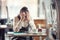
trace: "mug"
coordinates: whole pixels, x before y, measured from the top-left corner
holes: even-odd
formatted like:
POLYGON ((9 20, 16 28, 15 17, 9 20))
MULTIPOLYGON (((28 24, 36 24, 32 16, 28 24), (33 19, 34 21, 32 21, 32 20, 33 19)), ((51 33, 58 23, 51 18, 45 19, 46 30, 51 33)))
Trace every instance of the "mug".
POLYGON ((38 33, 38 29, 33 29, 34 34, 35 33, 38 33))

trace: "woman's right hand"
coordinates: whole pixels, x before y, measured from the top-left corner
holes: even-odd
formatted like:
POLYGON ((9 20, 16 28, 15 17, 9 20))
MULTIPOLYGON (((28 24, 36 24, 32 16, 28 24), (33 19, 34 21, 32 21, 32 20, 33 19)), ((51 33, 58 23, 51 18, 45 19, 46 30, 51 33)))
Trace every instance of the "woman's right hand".
POLYGON ((25 20, 25 16, 20 16, 21 19, 19 20, 24 21, 25 20))

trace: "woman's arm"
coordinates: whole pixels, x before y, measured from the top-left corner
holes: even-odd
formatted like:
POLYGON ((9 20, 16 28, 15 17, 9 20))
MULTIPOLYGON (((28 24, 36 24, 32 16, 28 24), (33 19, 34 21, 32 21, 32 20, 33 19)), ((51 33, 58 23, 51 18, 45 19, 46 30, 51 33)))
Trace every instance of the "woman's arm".
POLYGON ((35 31, 36 27, 33 20, 30 20, 29 23, 30 27, 29 31, 32 32, 33 32, 34 29, 35 31))
POLYGON ((21 23, 21 19, 19 22, 16 18, 13 20, 13 28, 14 32, 18 32, 21 27, 22 27, 21 23))

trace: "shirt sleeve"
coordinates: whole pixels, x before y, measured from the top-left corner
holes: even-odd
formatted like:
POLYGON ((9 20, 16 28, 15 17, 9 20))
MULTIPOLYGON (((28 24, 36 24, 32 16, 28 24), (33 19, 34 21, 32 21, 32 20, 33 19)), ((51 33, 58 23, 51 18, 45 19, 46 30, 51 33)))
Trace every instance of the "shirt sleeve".
POLYGON ((22 23, 23 22, 19 21, 17 23, 17 20, 15 18, 13 21, 13 30, 14 32, 18 32, 19 30, 22 26, 21 22, 22 23))
POLYGON ((30 26, 29 31, 32 32, 33 32, 34 29, 36 29, 36 27, 33 20, 30 20, 29 23, 30 26))

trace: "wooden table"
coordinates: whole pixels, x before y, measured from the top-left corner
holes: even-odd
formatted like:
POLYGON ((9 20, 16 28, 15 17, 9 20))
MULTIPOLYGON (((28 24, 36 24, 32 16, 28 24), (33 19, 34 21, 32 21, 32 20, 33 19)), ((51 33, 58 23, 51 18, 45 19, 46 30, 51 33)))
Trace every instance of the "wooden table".
MULTIPOLYGON (((34 36, 41 37, 38 39, 42 40, 42 37, 45 36, 46 38, 47 34, 43 34, 37 33, 19 33, 9 32, 11 33, 7 33, 7 36, 10 38, 10 37, 19 36, 29 36, 36 37, 34 36)), ((11 39, 9 39, 9 40, 10 40, 11 39)))

